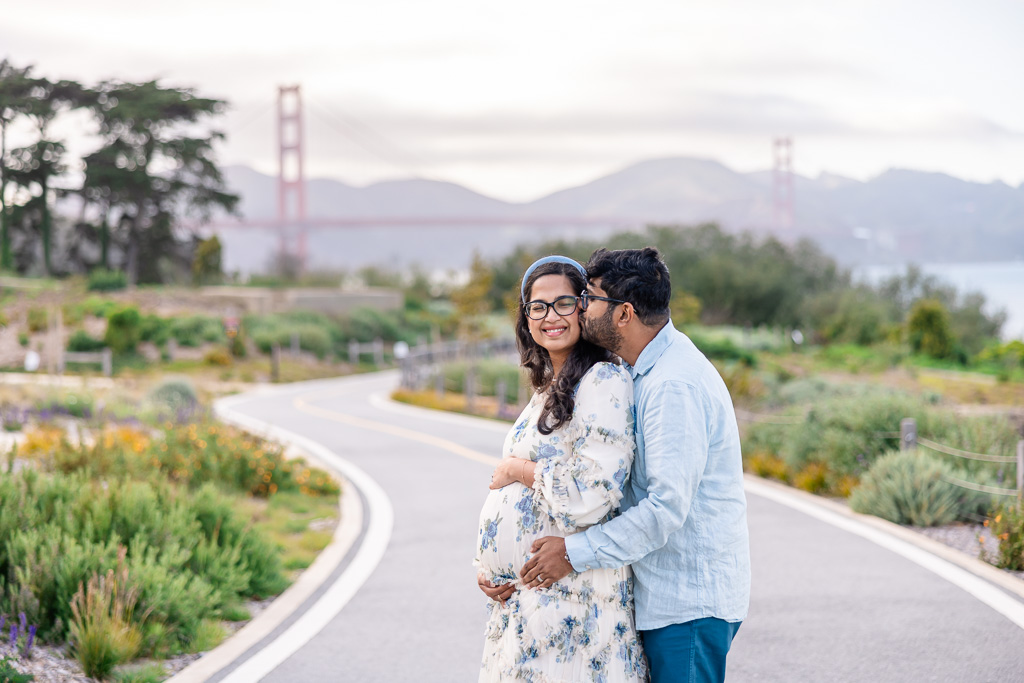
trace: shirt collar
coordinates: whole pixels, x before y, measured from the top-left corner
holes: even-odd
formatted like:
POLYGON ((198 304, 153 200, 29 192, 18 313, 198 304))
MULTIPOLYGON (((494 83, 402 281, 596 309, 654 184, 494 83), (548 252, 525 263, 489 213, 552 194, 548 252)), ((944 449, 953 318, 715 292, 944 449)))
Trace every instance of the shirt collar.
POLYGON ((634 367, 624 362, 633 379, 646 374, 654 365, 671 343, 675 328, 670 318, 668 321, 653 339, 643 348, 634 367))

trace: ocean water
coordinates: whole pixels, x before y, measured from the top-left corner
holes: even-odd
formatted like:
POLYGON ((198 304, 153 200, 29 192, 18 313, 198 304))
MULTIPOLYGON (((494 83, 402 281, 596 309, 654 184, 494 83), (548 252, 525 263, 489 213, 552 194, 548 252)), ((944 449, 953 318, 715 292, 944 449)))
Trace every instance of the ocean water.
MULTIPOLYGON (((1003 330, 1003 339, 1024 339, 1024 261, 1013 262, 924 264, 920 266, 924 273, 938 277, 955 286, 961 293, 980 292, 985 296, 987 313, 1002 309, 1008 314, 1003 330)), ((906 265, 888 266, 862 266, 854 269, 854 279, 874 284, 891 275, 905 273, 906 265)))

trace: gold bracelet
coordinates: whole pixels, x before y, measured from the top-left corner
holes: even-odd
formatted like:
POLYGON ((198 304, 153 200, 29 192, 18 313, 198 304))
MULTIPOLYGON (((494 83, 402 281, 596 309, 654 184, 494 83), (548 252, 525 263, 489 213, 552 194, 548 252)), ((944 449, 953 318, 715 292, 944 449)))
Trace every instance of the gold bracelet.
POLYGON ((521 480, 524 485, 526 485, 525 478, 526 461, 524 458, 521 474, 521 480))

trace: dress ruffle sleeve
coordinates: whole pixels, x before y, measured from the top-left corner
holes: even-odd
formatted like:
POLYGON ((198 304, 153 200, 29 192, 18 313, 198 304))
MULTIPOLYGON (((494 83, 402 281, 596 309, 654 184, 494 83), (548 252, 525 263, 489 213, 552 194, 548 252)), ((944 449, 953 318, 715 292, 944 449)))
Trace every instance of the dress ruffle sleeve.
POLYGON ((624 368, 610 363, 598 363, 582 377, 575 398, 574 414, 563 446, 571 449, 568 457, 539 459, 534 473, 534 489, 539 492, 557 526, 567 533, 572 533, 602 521, 620 502, 624 483, 633 459, 635 446, 634 429, 635 416, 632 379, 624 368))

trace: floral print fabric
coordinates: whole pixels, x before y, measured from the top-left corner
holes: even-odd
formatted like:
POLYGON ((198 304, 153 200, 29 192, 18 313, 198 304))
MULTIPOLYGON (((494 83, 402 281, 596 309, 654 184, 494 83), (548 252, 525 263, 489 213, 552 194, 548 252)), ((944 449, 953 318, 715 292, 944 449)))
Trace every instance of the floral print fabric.
MULTIPOLYGON (((536 393, 507 436, 502 456, 528 459, 537 463, 533 488, 517 483, 490 492, 481 511, 475 566, 493 583, 520 583, 519 570, 529 558, 532 541, 544 536, 567 536, 615 516, 635 451, 633 385, 627 370, 609 363, 598 363, 585 374, 578 385, 572 421, 548 435, 541 435, 536 426, 545 397, 536 393)), ((518 589, 504 606, 488 600, 489 613, 480 682, 523 680, 536 683, 627 682, 646 681, 646 665, 634 625, 632 579, 629 567, 573 572, 547 589, 518 589)))

